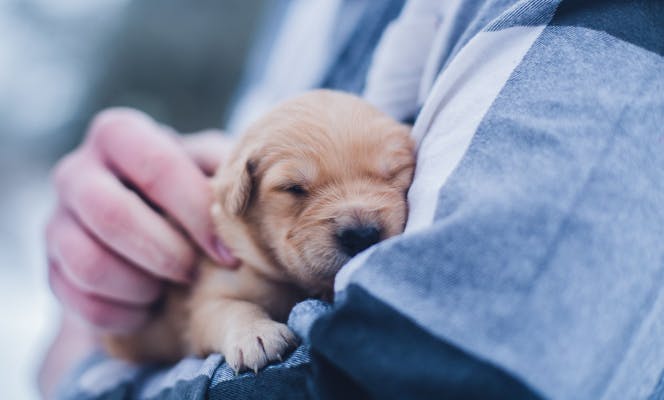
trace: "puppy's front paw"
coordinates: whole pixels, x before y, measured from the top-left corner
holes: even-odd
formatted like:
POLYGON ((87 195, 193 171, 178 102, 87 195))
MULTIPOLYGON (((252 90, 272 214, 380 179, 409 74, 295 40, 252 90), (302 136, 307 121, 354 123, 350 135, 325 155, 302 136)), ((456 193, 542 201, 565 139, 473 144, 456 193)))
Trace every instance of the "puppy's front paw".
POLYGON ((266 319, 258 320, 244 326, 236 326, 227 333, 224 349, 224 354, 227 364, 237 372, 250 369, 256 372, 271 362, 280 361, 288 351, 296 346, 298 342, 296 337, 285 324, 266 319))

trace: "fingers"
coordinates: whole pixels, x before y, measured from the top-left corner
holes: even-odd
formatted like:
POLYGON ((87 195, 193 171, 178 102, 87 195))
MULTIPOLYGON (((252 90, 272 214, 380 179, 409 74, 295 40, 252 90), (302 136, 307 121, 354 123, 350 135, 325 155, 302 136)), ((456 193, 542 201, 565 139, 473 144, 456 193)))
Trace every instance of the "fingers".
POLYGON ((138 190, 170 215, 213 260, 226 265, 234 265, 237 261, 216 237, 210 214, 210 209, 212 202, 212 192, 206 177, 172 136, 165 134, 157 124, 145 115, 136 111, 123 109, 105 111, 93 122, 90 133, 91 144, 114 171, 134 185, 138 190))
POLYGON ((210 176, 214 174, 222 162, 228 159, 231 150, 235 142, 234 138, 228 136, 221 131, 214 130, 205 131, 186 135, 181 138, 180 142, 186 152, 204 173, 210 176))
POLYGON ((56 262, 51 261, 49 264, 49 281, 52 289, 57 298, 70 310, 98 329, 105 331, 121 333, 125 333, 133 331, 137 329, 146 322, 149 315, 147 309, 143 308, 129 306, 104 300, 92 295, 86 294, 78 290, 71 284, 67 281, 56 262))
POLYGON ((156 301, 160 294, 161 284, 158 279, 143 272, 111 252, 102 245, 81 227, 70 214, 60 208, 55 214, 47 228, 47 242, 49 258, 58 264, 63 275, 77 290, 103 299, 136 305, 148 305, 156 301))
POLYGON ((102 243, 123 258, 157 276, 180 282, 190 282, 196 258, 195 252, 184 236, 153 210, 136 194, 122 185, 116 178, 83 153, 73 153, 57 167, 55 179, 57 192, 62 203, 76 218, 86 230, 90 232, 102 243))

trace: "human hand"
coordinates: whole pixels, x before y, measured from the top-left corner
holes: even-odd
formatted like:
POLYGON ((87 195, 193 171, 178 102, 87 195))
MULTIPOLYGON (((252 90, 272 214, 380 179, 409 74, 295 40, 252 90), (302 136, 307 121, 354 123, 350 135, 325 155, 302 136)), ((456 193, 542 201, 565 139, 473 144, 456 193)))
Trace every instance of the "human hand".
POLYGON ((188 284, 193 279, 198 254, 197 247, 219 264, 230 268, 238 262, 215 235, 209 213, 212 195, 206 176, 230 146, 220 135, 207 134, 189 139, 177 137, 142 113, 128 109, 112 109, 101 113, 93 120, 83 144, 59 162, 54 173, 58 203, 47 227, 46 234, 50 280, 53 291, 66 308, 104 331, 129 332, 137 328, 149 317, 150 307, 160 296, 163 280, 188 284))

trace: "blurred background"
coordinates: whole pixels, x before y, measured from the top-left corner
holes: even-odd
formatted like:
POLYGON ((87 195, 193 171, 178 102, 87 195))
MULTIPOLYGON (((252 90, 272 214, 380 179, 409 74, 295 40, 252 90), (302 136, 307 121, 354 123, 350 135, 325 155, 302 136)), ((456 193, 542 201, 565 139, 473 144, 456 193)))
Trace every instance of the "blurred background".
POLYGON ((249 48, 268 0, 0 0, 0 399, 29 399, 38 397, 35 380, 38 364, 54 332, 59 311, 47 285, 42 231, 54 200, 48 174, 55 161, 79 142, 92 115, 102 108, 113 106, 131 106, 145 111, 160 121, 184 132, 220 126, 238 85, 249 48))

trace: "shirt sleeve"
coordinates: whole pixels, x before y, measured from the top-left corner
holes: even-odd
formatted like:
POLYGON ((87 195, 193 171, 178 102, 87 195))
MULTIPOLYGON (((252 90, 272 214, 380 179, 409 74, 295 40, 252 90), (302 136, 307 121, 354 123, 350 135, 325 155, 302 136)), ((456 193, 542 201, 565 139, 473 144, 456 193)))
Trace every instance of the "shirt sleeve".
POLYGON ((444 60, 412 129, 418 144, 415 178, 409 193, 409 218, 404 235, 381 243, 349 262, 336 277, 337 306, 312 329, 312 354, 320 385, 333 393, 344 385, 326 383, 334 375, 370 398, 408 398, 408 392, 430 399, 436 393, 458 398, 532 398, 660 398, 663 392, 664 350, 664 141, 664 4, 659 1, 560 1, 477 2, 483 5, 461 30, 458 40, 444 60))

